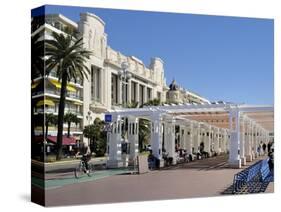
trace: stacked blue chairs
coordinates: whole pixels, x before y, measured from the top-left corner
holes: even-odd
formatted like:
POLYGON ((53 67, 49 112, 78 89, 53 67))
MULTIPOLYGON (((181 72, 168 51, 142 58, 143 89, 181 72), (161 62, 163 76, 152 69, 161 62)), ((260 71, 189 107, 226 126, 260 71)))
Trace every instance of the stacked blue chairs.
POLYGON ((233 194, 238 193, 251 193, 264 192, 269 182, 273 181, 273 178, 269 170, 268 161, 269 160, 265 159, 257 162, 251 166, 236 174, 235 174, 233 182, 233 194))

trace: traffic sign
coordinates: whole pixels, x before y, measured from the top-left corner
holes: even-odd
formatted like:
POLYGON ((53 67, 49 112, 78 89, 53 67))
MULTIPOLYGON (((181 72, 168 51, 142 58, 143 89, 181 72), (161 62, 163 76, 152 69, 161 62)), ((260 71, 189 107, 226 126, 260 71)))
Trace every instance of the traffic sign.
POLYGON ((112 122, 112 115, 108 114, 106 114, 105 117, 105 122, 112 122))

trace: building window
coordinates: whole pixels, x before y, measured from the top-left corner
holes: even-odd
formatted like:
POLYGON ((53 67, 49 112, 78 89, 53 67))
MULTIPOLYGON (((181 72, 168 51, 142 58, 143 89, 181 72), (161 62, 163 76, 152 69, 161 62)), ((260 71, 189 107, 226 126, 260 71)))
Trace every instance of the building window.
POLYGON ((118 90, 118 83, 117 85, 118 80, 118 76, 114 74, 112 74, 111 79, 111 99, 112 105, 114 105, 118 104, 118 92, 117 94, 118 90))
POLYGON ((148 101, 152 99, 152 97, 151 92, 152 94, 151 88, 147 88, 147 99, 148 101))
POLYGON ((101 70, 94 66, 91 66, 91 99, 95 101, 100 102, 100 87, 101 85, 100 80, 101 82, 100 76, 100 72, 101 70))
POLYGON ((139 97, 140 105, 143 105, 144 103, 144 86, 140 85, 139 86, 139 97))
POLYGON ((132 102, 136 102, 136 83, 135 82, 131 82, 131 100, 132 102))
POLYGON ((161 92, 157 92, 157 100, 158 98, 161 102, 161 92))

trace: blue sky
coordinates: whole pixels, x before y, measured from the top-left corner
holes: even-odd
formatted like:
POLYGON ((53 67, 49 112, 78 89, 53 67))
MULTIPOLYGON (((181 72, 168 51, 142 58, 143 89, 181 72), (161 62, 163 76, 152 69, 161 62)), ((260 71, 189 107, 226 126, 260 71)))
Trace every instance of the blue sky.
POLYGON ((95 14, 105 21, 106 25, 106 32, 108 35, 108 43, 112 48, 121 52, 126 55, 134 55, 148 65, 151 57, 161 57, 165 63, 165 74, 168 85, 174 77, 180 85, 195 92, 200 94, 210 100, 221 100, 239 103, 260 104, 273 104, 274 100, 273 90, 274 50, 274 22, 270 19, 261 19, 185 14, 148 12, 121 10, 99 9, 76 7, 54 6, 48 6, 45 13, 60 13, 73 20, 78 21, 80 12, 90 12, 95 14))

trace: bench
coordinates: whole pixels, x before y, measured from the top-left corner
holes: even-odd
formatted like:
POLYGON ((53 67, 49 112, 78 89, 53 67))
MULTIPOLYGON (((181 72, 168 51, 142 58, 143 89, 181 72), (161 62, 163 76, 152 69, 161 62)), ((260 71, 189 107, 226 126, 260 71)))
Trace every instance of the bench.
POLYGON ((266 188, 269 182, 273 180, 273 179, 269 170, 268 161, 266 158, 265 160, 261 160, 240 172, 234 175, 233 185, 233 189, 232 194, 239 193, 256 193, 265 191, 266 188))

